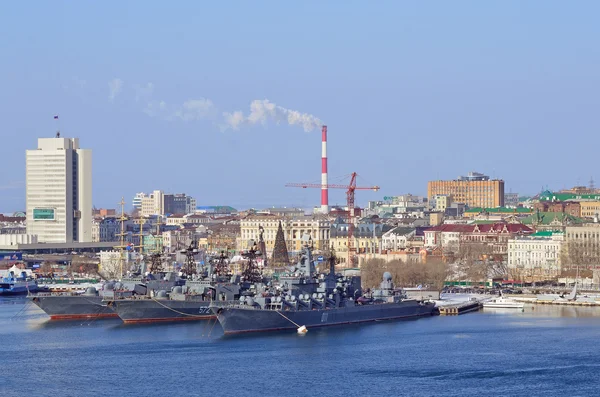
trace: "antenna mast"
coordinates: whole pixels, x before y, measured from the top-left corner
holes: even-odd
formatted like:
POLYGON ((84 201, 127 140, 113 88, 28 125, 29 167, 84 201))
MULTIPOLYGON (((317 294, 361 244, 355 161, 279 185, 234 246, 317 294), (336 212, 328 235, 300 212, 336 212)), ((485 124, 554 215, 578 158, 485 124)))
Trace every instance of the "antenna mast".
POLYGON ((121 214, 120 218, 121 226, 121 230, 119 234, 120 238, 120 245, 114 248, 119 248, 119 278, 122 278, 123 274, 123 265, 125 242, 125 230, 124 223, 126 219, 124 208, 125 204, 124 198, 123 196, 119 204, 121 205, 121 214))

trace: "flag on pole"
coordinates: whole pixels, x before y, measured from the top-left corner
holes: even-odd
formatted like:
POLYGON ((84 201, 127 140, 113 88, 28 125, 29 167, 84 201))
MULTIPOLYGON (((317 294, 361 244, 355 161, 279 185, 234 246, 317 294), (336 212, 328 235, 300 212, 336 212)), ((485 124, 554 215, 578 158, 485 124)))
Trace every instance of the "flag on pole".
POLYGON ((58 119, 58 115, 54 115, 54 119, 58 119))

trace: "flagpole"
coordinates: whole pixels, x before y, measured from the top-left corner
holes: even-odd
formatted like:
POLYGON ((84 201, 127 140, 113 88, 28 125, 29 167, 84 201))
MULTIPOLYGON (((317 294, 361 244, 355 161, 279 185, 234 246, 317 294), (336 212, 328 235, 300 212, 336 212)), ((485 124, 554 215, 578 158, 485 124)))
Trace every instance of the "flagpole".
POLYGON ((60 122, 59 117, 60 116, 56 115, 54 116, 54 120, 56 120, 57 129, 56 136, 57 138, 60 137, 60 122))

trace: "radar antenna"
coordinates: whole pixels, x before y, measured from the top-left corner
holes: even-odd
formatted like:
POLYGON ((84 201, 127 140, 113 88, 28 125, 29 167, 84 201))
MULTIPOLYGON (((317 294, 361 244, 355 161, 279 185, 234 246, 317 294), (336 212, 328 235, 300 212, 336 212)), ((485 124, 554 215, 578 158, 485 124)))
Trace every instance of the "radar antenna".
POLYGON ((227 260, 228 258, 224 251, 221 251, 220 255, 215 259, 217 259, 215 264, 214 273, 218 276, 225 276, 230 275, 230 271, 227 260))
POLYGON ((250 250, 242 253, 242 257, 248 260, 242 274, 244 281, 254 283, 262 281, 262 273, 260 268, 256 260, 257 258, 262 256, 262 252, 258 248, 255 241, 250 250))
POLYGON ((184 265, 182 269, 183 274, 188 277, 193 275, 197 273, 197 268, 195 258, 195 256, 198 252, 197 245, 197 241, 193 240, 190 244, 187 249, 180 251, 186 255, 186 260, 184 265))

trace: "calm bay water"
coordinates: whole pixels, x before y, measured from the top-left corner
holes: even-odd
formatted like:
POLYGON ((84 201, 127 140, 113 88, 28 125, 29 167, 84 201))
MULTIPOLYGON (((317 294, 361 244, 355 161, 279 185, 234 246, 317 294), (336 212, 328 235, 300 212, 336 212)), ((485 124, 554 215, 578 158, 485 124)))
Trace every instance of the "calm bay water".
POLYGON ((1 396, 166 396, 227 395, 239 397, 250 396, 357 396, 463 396, 467 395, 544 396, 599 396, 600 348, 600 308, 530 306, 523 312, 495 309, 453 317, 438 317, 317 330, 312 328, 304 337, 291 332, 237 337, 224 337, 218 324, 197 323, 126 326, 115 320, 51 322, 43 312, 22 298, 1 298, 0 303, 1 396))

